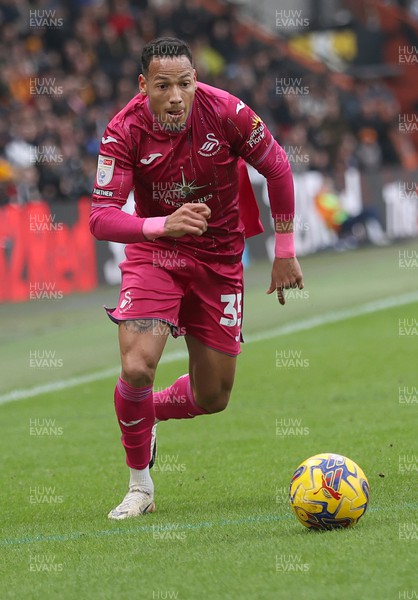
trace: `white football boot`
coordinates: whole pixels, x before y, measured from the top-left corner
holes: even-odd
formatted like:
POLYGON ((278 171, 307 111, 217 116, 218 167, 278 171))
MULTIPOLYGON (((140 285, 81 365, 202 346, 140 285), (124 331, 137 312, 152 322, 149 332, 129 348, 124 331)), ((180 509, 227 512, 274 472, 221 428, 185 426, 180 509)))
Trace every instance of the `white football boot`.
MULTIPOLYGON (((155 505, 152 493, 147 490, 143 490, 137 485, 129 486, 129 490, 122 502, 115 508, 108 513, 108 518, 114 520, 122 520, 127 518, 139 516, 143 514, 155 512, 155 505)), ((155 462, 157 446, 156 441, 156 427, 157 423, 155 423, 152 429, 152 433, 150 449, 151 459, 150 458, 149 468, 151 469, 155 462)))
POLYGON ((139 516, 143 514, 154 512, 155 506, 153 496, 150 492, 142 490, 136 486, 131 486, 128 492, 121 503, 115 508, 108 513, 108 518, 114 520, 122 520, 127 518, 139 516))

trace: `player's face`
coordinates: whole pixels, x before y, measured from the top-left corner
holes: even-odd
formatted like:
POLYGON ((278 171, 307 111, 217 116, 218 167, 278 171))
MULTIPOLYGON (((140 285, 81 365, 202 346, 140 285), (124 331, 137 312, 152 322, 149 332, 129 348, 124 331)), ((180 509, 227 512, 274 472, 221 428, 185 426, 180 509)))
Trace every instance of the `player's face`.
POLYGON ((174 129, 180 129, 186 121, 191 110, 196 89, 196 73, 186 56, 178 56, 180 57, 154 58, 150 62, 147 76, 140 74, 139 79, 139 89, 142 94, 148 96, 151 110, 161 124, 168 124, 174 129))

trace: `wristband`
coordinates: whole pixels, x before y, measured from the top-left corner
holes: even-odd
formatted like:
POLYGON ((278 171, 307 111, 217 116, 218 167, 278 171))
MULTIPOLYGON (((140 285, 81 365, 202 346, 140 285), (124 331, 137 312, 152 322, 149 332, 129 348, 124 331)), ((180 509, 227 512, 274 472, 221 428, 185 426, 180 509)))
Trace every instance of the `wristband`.
POLYGON ((164 228, 167 217, 154 217, 150 218, 146 218, 143 224, 142 231, 143 235, 147 240, 152 241, 159 237, 163 236, 165 232, 164 228))
POLYGON ((275 233, 275 258, 293 258, 296 256, 294 244, 294 235, 292 231, 288 233, 275 233))

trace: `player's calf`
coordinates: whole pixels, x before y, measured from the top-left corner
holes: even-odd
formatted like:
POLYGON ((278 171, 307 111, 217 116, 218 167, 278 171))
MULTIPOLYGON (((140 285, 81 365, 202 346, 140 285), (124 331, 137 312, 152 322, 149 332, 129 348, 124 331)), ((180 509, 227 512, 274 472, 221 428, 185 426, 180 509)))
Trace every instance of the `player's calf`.
POLYGON ((202 408, 209 413, 213 414, 214 413, 221 412, 226 409, 227 405, 228 405, 231 392, 231 389, 222 389, 217 391, 211 392, 207 390, 200 390, 198 388, 195 392, 196 398, 196 404, 202 408))

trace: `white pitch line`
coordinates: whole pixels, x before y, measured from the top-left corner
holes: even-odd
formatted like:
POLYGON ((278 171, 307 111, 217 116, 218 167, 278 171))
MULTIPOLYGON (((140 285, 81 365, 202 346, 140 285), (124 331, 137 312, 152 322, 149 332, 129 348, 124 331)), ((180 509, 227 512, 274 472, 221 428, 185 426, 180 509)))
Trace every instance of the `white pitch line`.
MULTIPOLYGON (((246 336, 246 343, 252 343, 311 329, 324 325, 339 322, 347 319, 372 313, 390 308, 407 304, 418 301, 418 292, 411 292, 399 296, 395 296, 363 304, 358 306, 313 317, 256 334, 246 336)), ((32 388, 16 390, 0 395, 0 405, 37 396, 41 394, 53 392, 98 381, 108 377, 117 376, 120 372, 120 367, 114 367, 89 374, 70 378, 66 380, 36 386, 32 388)), ((175 351, 162 357, 160 364, 169 363, 184 359, 188 356, 187 351, 175 351)))
MULTIPOLYGON (((90 374, 73 377, 62 381, 53 382, 36 386, 32 388, 14 390, 3 395, 0 395, 0 405, 15 401, 26 399, 46 393, 53 392, 73 387, 98 381, 105 378, 115 376, 120 374, 120 367, 114 367, 103 370, 94 372, 90 374)), ((168 363, 188 357, 187 351, 177 351, 163 356, 159 363, 168 363)))
POLYGON ((256 342, 276 337, 277 336, 311 329, 316 327, 341 321, 351 318, 368 314, 402 305, 413 303, 418 301, 418 292, 412 292, 401 295, 389 297, 381 300, 374 301, 350 308, 332 312, 322 315, 314 316, 296 323, 292 323, 257 334, 254 334, 244 339, 249 342, 256 342))

